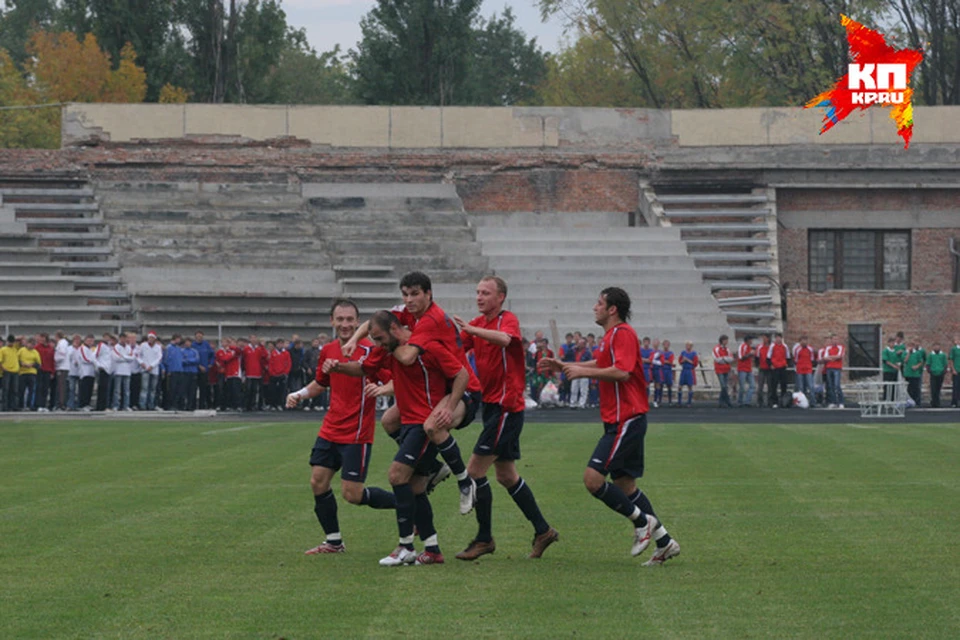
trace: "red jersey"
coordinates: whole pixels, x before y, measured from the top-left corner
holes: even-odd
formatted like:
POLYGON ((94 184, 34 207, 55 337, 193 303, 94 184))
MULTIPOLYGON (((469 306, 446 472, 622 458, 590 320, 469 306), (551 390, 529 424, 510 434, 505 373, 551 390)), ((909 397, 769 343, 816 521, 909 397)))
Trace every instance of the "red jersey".
POLYGON ((243 355, 242 364, 245 375, 249 378, 261 378, 264 370, 269 358, 266 349, 261 345, 256 346, 248 345, 242 349, 243 355))
POLYGON ((272 352, 269 357, 268 370, 270 377, 279 377, 289 374, 291 367, 291 357, 289 351, 285 349, 272 352))
POLYGON ((845 350, 842 345, 829 345, 824 348, 825 356, 827 357, 838 356, 836 355, 842 356, 838 359, 833 361, 828 361, 824 364, 826 369, 842 369, 843 365, 843 357, 845 350))
POLYGON ((215 355, 215 360, 225 378, 233 378, 240 377, 240 364, 241 362, 239 349, 233 348, 220 348, 215 355))
POLYGON ((430 342, 411 366, 403 366, 388 352, 381 348, 375 348, 361 363, 362 369, 367 375, 372 376, 382 369, 388 370, 392 375, 396 400, 400 413, 402 425, 422 425, 430 415, 437 404, 447 393, 448 383, 464 368, 459 359, 437 342, 430 342))
POLYGON ((788 350, 786 345, 782 343, 772 343, 768 351, 768 356, 771 364, 774 369, 786 368, 788 361, 788 350))
POLYGON ((752 372, 753 366, 753 357, 755 353, 755 348, 745 342, 739 346, 738 353, 737 372, 752 372))
POLYGON ((481 385, 472 367, 468 363, 459 332, 453 319, 443 311, 441 307, 433 302, 419 319, 415 318, 403 305, 390 309, 401 323, 411 330, 410 345, 422 348, 428 343, 434 341, 438 342, 442 345, 452 354, 459 358, 463 367, 467 370, 470 377, 466 391, 475 392, 481 391, 481 385))
POLYGON ((56 369, 54 355, 55 351, 55 347, 49 344, 43 345, 37 344, 35 348, 41 356, 41 362, 40 371, 46 373, 55 373, 56 369))
POLYGON ((797 374, 809 374, 813 372, 815 356, 814 349, 810 346, 803 347, 798 343, 793 350, 793 357, 797 374))
POLYGON ((731 368, 730 363, 722 360, 731 356, 726 346, 718 344, 713 349, 714 364, 715 372, 718 374, 725 374, 730 372, 731 368))
POLYGON ((365 376, 359 378, 336 372, 324 374, 322 370, 323 363, 328 359, 347 362, 351 361, 363 363, 373 350, 372 344, 366 340, 360 341, 349 359, 343 356, 339 339, 324 345, 319 354, 316 381, 321 386, 330 388, 330 406, 317 436, 334 443, 345 444, 353 443, 370 444, 374 441, 376 398, 365 397, 364 388, 371 379, 365 376))
POLYGON ((506 412, 515 413, 525 409, 524 391, 525 387, 525 358, 519 322, 515 315, 509 311, 502 311, 489 321, 483 316, 479 316, 470 322, 471 326, 507 333, 512 338, 508 347, 501 347, 482 339, 473 337, 465 332, 460 333, 465 351, 473 350, 479 379, 482 386, 482 398, 484 403, 501 405, 506 412))
POLYGON ((769 358, 769 348, 773 345, 769 344, 761 344, 757 349, 758 365, 760 370, 768 370, 771 368, 769 358))
POLYGON ((629 372, 630 376, 625 381, 619 382, 599 381, 599 387, 601 418, 604 423, 614 423, 620 426, 627 420, 640 414, 645 414, 649 411, 647 385, 644 375, 640 353, 640 344, 634 329, 625 323, 620 323, 605 333, 596 355, 597 368, 602 369, 613 366, 620 370, 629 372))

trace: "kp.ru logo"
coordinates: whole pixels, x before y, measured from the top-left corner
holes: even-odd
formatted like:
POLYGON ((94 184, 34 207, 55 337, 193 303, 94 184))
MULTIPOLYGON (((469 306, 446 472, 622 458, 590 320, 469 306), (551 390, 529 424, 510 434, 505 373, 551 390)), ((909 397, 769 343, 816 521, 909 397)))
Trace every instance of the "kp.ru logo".
POLYGON ((896 50, 887 44, 883 35, 841 14, 841 23, 846 28, 851 62, 848 66, 848 74, 837 81, 831 89, 820 94, 806 104, 804 108, 823 107, 826 111, 820 133, 826 132, 857 109, 863 110, 873 105, 892 108, 890 116, 897 124, 898 132, 908 149, 913 127, 912 90, 909 86, 910 76, 924 56, 921 51, 908 49, 896 50))

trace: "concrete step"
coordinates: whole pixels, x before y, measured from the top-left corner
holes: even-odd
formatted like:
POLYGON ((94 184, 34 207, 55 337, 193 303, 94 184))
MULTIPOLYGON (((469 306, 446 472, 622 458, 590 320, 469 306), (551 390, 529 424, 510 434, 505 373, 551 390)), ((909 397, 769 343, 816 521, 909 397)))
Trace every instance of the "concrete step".
POLYGON ((101 246, 99 247, 50 247, 49 250, 52 255, 61 258, 69 256, 83 256, 87 257, 102 256, 109 256, 113 254, 113 249, 108 246, 101 246))
POLYGON ((376 234, 378 228, 389 229, 396 225, 405 226, 419 226, 425 229, 434 226, 467 226, 467 218, 461 211, 409 211, 401 209, 384 211, 352 210, 315 210, 310 211, 310 219, 317 225, 339 224, 347 220, 358 226, 364 226, 370 229, 371 234, 376 234))
POLYGON ((409 212, 413 213, 428 212, 439 212, 462 213, 463 207, 460 197, 421 197, 417 196, 403 197, 383 196, 365 197, 361 196, 323 197, 307 197, 307 205, 312 210, 317 211, 346 213, 347 212, 409 212))
POLYGON ((720 298, 716 299, 721 308, 726 308, 736 306, 765 305, 773 304, 773 296, 769 295, 756 295, 754 296, 739 296, 720 298))
POLYGON ((154 227, 166 225, 209 225, 262 224, 267 223, 279 226, 316 223, 313 215, 304 210, 283 208, 278 210, 255 208, 248 204, 241 203, 230 208, 212 208, 202 205, 187 208, 173 207, 167 201, 151 205, 143 202, 136 208, 129 205, 123 206, 103 206, 106 216, 112 224, 141 225, 145 227, 154 227))
MULTIPOLYGON (((771 246, 771 240, 764 238, 733 238, 716 237, 712 238, 691 238, 683 240, 689 248, 714 247, 767 247, 771 246)), ((684 229, 688 228, 685 225, 684 229)))
POLYGON ((0 286, 0 294, 14 294, 28 296, 36 292, 74 292, 74 279, 68 276, 58 275, 30 275, 16 275, 4 276, 0 286))
POLYGON ((344 278, 340 280, 345 295, 350 295, 358 293, 388 293, 396 295, 398 292, 398 280, 395 278, 344 278))
MULTIPOLYGON (((389 227, 389 237, 395 241, 416 242, 430 241, 435 242, 475 242, 474 232, 471 228, 461 225, 432 226, 425 228, 420 225, 404 225, 396 224, 389 227)), ((317 228, 320 237, 327 241, 352 241, 369 239, 378 235, 375 229, 362 225, 333 225, 325 224, 317 228)))
POLYGON ((94 198, 94 191, 90 188, 0 188, 0 194, 5 200, 11 197, 18 198, 28 197, 31 198, 56 198, 69 199, 90 198, 94 198))
POLYGON ((753 267, 731 266, 726 266, 722 267, 702 267, 698 270, 706 277, 743 276, 768 276, 773 274, 772 270, 768 267, 753 267))
POLYGON ((339 264, 332 267, 336 274, 338 279, 351 278, 395 278, 394 269, 391 265, 384 265, 372 264, 368 265, 344 264, 339 264))
POLYGON ((69 261, 61 263, 64 273, 74 273, 72 272, 87 273, 93 271, 115 271, 120 269, 119 263, 115 260, 91 260, 87 261, 69 261))
POLYGON ((438 242, 419 240, 396 240, 389 238, 370 238, 361 240, 351 240, 331 239, 327 244, 331 251, 348 255, 358 254, 385 255, 390 254, 395 255, 399 254, 412 256, 431 255, 456 257, 463 256, 480 256, 481 252, 479 244, 472 242, 438 242))
POLYGON ((495 229, 510 229, 523 234, 534 231, 565 230, 580 232, 595 232, 602 233, 607 230, 615 228, 624 230, 629 228, 629 214, 625 212, 557 212, 553 211, 533 212, 509 212, 469 211, 468 216, 471 224, 479 229, 489 227, 495 229))
MULTIPOLYGON (((712 299, 700 299, 695 302, 687 301, 680 303, 671 304, 665 301, 647 302, 639 300, 634 301, 631 308, 636 318, 645 322, 653 322, 666 317, 673 317, 678 314, 682 314, 690 321, 696 321, 714 319, 721 313, 712 299)), ((594 303, 596 299, 582 298, 572 298, 567 300, 514 300, 508 309, 516 314, 532 315, 567 314, 572 309, 587 309, 594 303)))
POLYGON ((538 270, 498 270, 497 273, 506 279, 508 283, 519 284, 530 283, 577 284, 592 284, 598 287, 597 292, 605 286, 623 286, 624 281, 635 285, 646 282, 652 283, 681 285, 702 284, 702 277, 698 271, 692 270, 679 272, 673 269, 665 269, 653 275, 649 270, 639 270, 633 273, 612 273, 604 267, 590 270, 564 271, 538 270))
POLYGON ((762 203, 768 200, 766 195, 762 194, 671 194, 667 195, 658 195, 657 199, 662 205, 720 204, 762 203))
POLYGON ((757 325, 738 323, 730 325, 730 328, 739 334, 748 333, 755 333, 753 334, 761 333, 772 334, 778 331, 777 327, 773 326, 759 324, 757 325))
MULTIPOLYGON (((0 308, 7 309, 30 309, 34 311, 40 308, 41 312, 37 312, 37 317, 43 317, 42 309, 48 307, 87 308, 91 303, 100 306, 111 306, 129 304, 127 296, 120 297, 107 294, 116 294, 120 292, 51 291, 33 290, 28 293, 24 292, 16 292, 0 290, 0 308)), ((0 320, 6 316, 0 312, 0 320)))
MULTIPOLYGON (((662 315, 649 320, 645 318, 635 318, 631 324, 642 329, 645 334, 653 336, 660 335, 667 331, 674 331, 678 334, 694 334, 698 333, 717 334, 728 326, 723 315, 718 314, 705 320, 711 324, 705 325, 701 316, 687 317, 680 313, 662 315)), ((594 331, 598 333, 602 332, 594 322, 592 313, 588 312, 581 314, 563 314, 561 318, 556 314, 539 315, 535 314, 526 314, 518 315, 522 326, 532 331, 538 328, 548 330, 552 319, 563 325, 577 327, 581 332, 594 331)))
MULTIPOLYGON (((60 263, 42 262, 33 263, 23 262, 0 262, 0 277, 17 276, 61 276, 61 268, 60 263)), ((0 251, 0 256, 2 256, 2 251, 0 251)))
POLYGON ((56 319, 39 318, 31 320, 26 320, 19 323, 9 323, 11 333, 28 335, 43 332, 51 333, 57 330, 64 330, 69 334, 77 334, 83 336, 87 334, 98 336, 105 332, 139 331, 139 324, 131 317, 117 319, 111 318, 88 318, 67 321, 56 319))
POLYGON ((60 321, 68 331, 73 330, 74 324, 78 323, 117 318, 128 318, 131 313, 129 306, 110 308, 95 307, 57 308, 50 306, 32 309, 4 308, 0 305, 0 312, 9 324, 33 322, 40 317, 47 321, 60 321))
POLYGON ((19 262, 36 263, 50 260, 50 250, 38 247, 8 247, 0 250, 0 261, 7 262, 19 262))
POLYGON ((320 197, 336 198, 351 197, 379 198, 388 197, 394 198, 406 197, 457 198, 456 185, 449 183, 428 182, 420 183, 382 182, 308 182, 300 184, 303 198, 320 197))
POLYGON ((713 280, 706 282, 712 290, 768 290, 773 286, 772 282, 762 280, 758 281, 746 280, 713 280))
POLYGON ((650 242, 680 242, 679 232, 672 227, 626 227, 604 228, 560 228, 552 227, 524 228, 484 226, 476 228, 477 239, 485 241, 564 241, 604 243, 610 241, 632 240, 650 242))
POLYGON ((691 252, 689 256, 697 262, 703 262, 707 261, 714 262, 768 262, 774 259, 771 254, 762 252, 732 252, 691 252))
POLYGON ((146 312, 160 312, 170 309, 201 311, 215 309, 224 314, 243 313, 257 313, 266 316, 266 310, 288 307, 305 310, 318 316, 326 316, 329 323, 329 310, 333 300, 340 296, 338 291, 329 295, 307 296, 292 296, 245 295, 225 293, 198 294, 189 296, 183 296, 172 294, 155 294, 137 293, 135 300, 139 309, 146 312))
POLYGON ((122 287, 123 283, 123 279, 119 276, 74 276, 73 279, 77 288, 86 290, 93 289, 108 289, 122 287))
POLYGON ((560 241, 518 240, 514 241, 484 241, 483 246, 484 255, 497 256, 590 256, 600 259, 616 256, 667 256, 686 255, 686 248, 682 242, 669 243, 650 241, 633 241, 627 240, 593 244, 574 240, 560 241))
MULTIPOLYGON (((99 212, 99 204, 95 203, 75 203, 53 202, 17 202, 8 204, 19 212, 36 213, 43 212, 60 213, 71 212, 76 213, 99 212)), ((19 219, 24 220, 25 216, 18 215, 19 219)))
POLYGON ((772 211, 768 208, 728 208, 708 209, 665 209, 664 214, 668 219, 677 218, 730 218, 745 217, 749 218, 764 217, 772 215, 772 211))
POLYGON ((661 269, 669 267, 680 270, 695 270, 694 261, 684 252, 678 254, 652 255, 647 254, 606 256, 594 254, 590 255, 566 254, 558 255, 552 254, 506 255, 489 255, 485 250, 484 255, 489 256, 491 267, 498 271, 503 270, 529 269, 536 270, 548 268, 555 269, 570 269, 574 270, 594 268, 601 264, 611 269, 621 269, 634 270, 646 268, 661 269))
POLYGON ((33 248, 37 246, 37 241, 34 236, 24 233, 0 233, 0 252, 7 248, 33 248))
POLYGON ((682 234, 690 232, 730 233, 737 232, 765 232, 769 230, 767 224, 762 223, 686 223, 677 225, 682 234))
POLYGON ((108 232, 75 232, 39 232, 33 233, 33 236, 43 241, 87 242, 100 242, 109 241, 112 235, 108 232))
MULTIPOLYGON (((607 285, 599 283, 579 283, 567 282, 531 284, 507 280, 509 292, 506 301, 508 305, 514 300, 539 299, 587 299, 595 301, 600 291, 607 285)), ((708 286, 700 282, 679 286, 673 283, 659 283, 651 280, 638 283, 631 283, 629 291, 633 294, 653 301, 677 301, 695 299, 713 300, 708 286)), ((449 284, 445 283, 433 283, 435 299, 448 298, 463 300, 475 305, 475 285, 468 283, 449 284)))
POLYGON ((107 225, 102 216, 92 216, 88 217, 74 217, 70 218, 60 217, 40 217, 20 218, 32 231, 39 228, 61 228, 65 227, 74 228, 79 228, 86 227, 93 228, 107 225))
POLYGON ((773 320, 777 315, 771 311, 746 310, 730 309, 724 309, 724 312, 728 318, 736 318, 740 320, 749 319, 773 320))

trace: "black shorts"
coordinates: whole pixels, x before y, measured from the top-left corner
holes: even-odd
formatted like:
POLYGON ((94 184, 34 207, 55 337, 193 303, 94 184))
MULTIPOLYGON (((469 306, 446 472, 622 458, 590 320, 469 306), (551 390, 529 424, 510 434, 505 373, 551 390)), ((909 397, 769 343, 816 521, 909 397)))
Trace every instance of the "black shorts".
POLYGON ((479 437, 473 452, 476 456, 484 456, 496 455, 498 460, 520 460, 520 437, 524 422, 524 411, 512 413, 504 412, 502 405, 483 403, 483 430, 479 437))
POLYGON ((355 443, 345 444, 333 443, 323 438, 317 437, 310 460, 310 465, 333 469, 334 471, 341 470, 341 479, 361 483, 365 482, 372 450, 372 445, 355 443))
POLYGON ((625 421, 620 425, 613 423, 604 423, 604 434, 600 439, 587 466, 605 475, 609 474, 614 479, 626 476, 641 478, 644 470, 644 440, 647 427, 646 414, 640 414, 625 421))
POLYGON ((415 475, 430 475, 434 470, 433 464, 438 452, 437 448, 427 436, 422 424, 401 425, 400 434, 398 439, 399 449, 393 461, 412 467, 415 475))
POLYGON ((465 405, 465 413, 462 421, 455 429, 462 429, 470 425, 475 419, 482 400, 482 396, 481 392, 465 392, 462 399, 465 405))

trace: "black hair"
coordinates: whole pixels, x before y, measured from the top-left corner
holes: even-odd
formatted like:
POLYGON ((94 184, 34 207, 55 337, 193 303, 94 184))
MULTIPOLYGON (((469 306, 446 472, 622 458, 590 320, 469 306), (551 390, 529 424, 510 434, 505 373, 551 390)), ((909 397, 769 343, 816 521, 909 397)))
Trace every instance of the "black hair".
POLYGON ((616 306, 618 311, 619 318, 624 322, 628 322, 631 316, 631 302, 629 296, 626 291, 618 287, 609 287, 602 290, 601 294, 605 299, 607 306, 616 306))
POLYGON ((359 319, 359 309, 356 303, 351 299, 342 297, 335 299, 330 309, 330 314, 331 318, 332 318, 336 309, 340 307, 352 307, 356 313, 356 314, 359 319))
POLYGON ((401 279, 399 285, 401 289, 405 288, 418 287, 424 292, 432 292, 432 284, 430 278, 422 272, 416 271, 405 274, 401 279))

